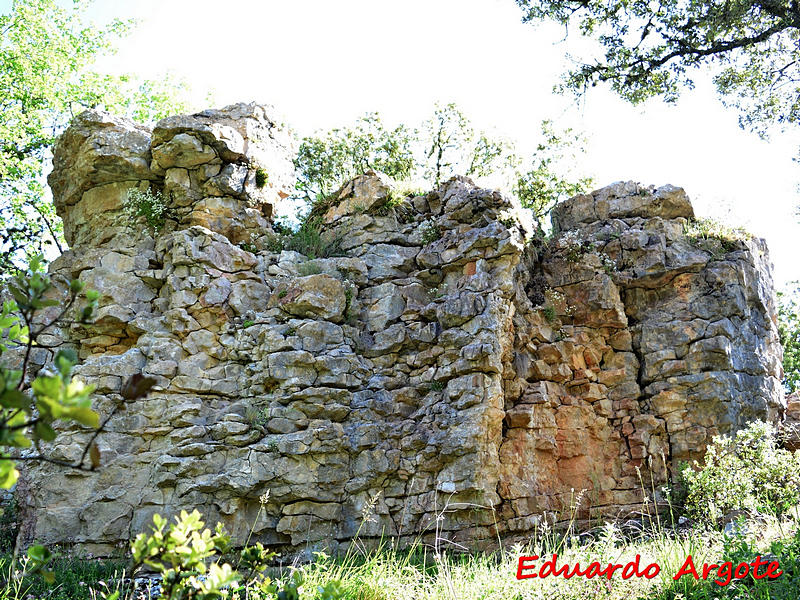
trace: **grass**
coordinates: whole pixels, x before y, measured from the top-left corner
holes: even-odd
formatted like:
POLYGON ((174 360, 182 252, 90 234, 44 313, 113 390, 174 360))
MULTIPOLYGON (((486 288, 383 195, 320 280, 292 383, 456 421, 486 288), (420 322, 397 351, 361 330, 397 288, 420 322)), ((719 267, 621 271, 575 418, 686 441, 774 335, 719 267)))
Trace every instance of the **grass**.
POLYGON ((751 239, 752 235, 741 227, 732 227, 711 218, 690 219, 684 227, 684 233, 692 244, 715 255, 719 252, 718 246, 725 252, 733 251, 739 247, 739 243, 751 239))
POLYGON ((314 262, 308 261, 303 263, 298 266, 298 273, 302 276, 308 276, 322 273, 322 270, 320 266, 314 262))
MULTIPOLYGON (((446 551, 443 537, 430 547, 419 542, 409 550, 396 550, 389 539, 377 550, 367 550, 357 538, 343 557, 333 558, 319 552, 312 563, 285 568, 280 577, 285 579, 298 569, 304 581, 300 596, 301 600, 316 600, 319 588, 338 580, 342 593, 334 598, 353 600, 548 600, 552 598, 567 600, 704 600, 719 599, 796 600, 800 586, 800 511, 795 509, 792 515, 781 518, 765 517, 745 523, 741 537, 728 537, 718 531, 700 528, 681 530, 665 526, 659 520, 644 524, 642 529, 625 532, 615 524, 604 524, 593 530, 591 536, 572 535, 572 528, 563 534, 543 525, 527 543, 491 553, 455 553, 446 551), (619 571, 611 578, 553 577, 518 580, 516 576, 519 557, 539 555, 541 559, 526 564, 538 566, 554 553, 558 553, 557 566, 579 564, 585 569, 591 562, 624 564, 639 555, 641 568, 650 563, 657 563, 662 571, 652 579, 636 578, 622 579, 619 571), (690 553, 698 568, 706 561, 715 563, 749 561, 768 552, 778 559, 784 575, 772 581, 755 581, 751 576, 722 587, 711 580, 696 582, 691 576, 672 580, 690 553)), ((115 580, 123 570, 121 561, 60 559, 54 566, 56 585, 48 586, 36 578, 0 589, 0 600, 19 600, 30 597, 58 600, 73 600, 98 597, 97 592, 120 584, 115 580)), ((7 577, 9 560, 0 557, 1 572, 7 577)), ((251 593, 248 597, 254 600, 271 598, 261 593, 251 593)))
POLYGON ((319 218, 310 217, 305 219, 295 231, 287 230, 283 227, 276 227, 277 231, 268 237, 266 246, 272 253, 278 253, 284 250, 299 252, 312 260, 318 258, 325 258, 344 255, 341 246, 343 240, 342 236, 334 236, 323 231, 323 224, 319 218))
MULTIPOLYGON (((796 563, 800 546, 796 520, 770 519, 751 526, 753 534, 735 542, 715 531, 697 529, 682 531, 658 526, 626 536, 615 525, 606 525, 597 529, 591 542, 582 542, 578 536, 564 536, 548 530, 540 531, 530 544, 490 553, 452 553, 420 545, 409 551, 397 551, 388 546, 373 552, 353 551, 340 560, 321 555, 303 570, 306 587, 314 589, 333 580, 340 580, 345 598, 356 600, 415 600, 421 598, 428 600, 547 600, 552 599, 575 600, 593 599, 618 600, 695 600, 717 598, 750 598, 760 600, 796 600, 800 586, 796 563), (785 578, 768 582, 746 579, 738 584, 721 587, 710 580, 697 582, 693 578, 672 580, 689 554, 701 566, 704 560, 721 563, 725 558, 736 558, 736 547, 743 543, 756 552, 780 551, 776 554, 786 573, 785 578), (653 579, 635 578, 624 580, 618 574, 611 579, 574 577, 570 579, 557 577, 517 580, 518 557, 536 555, 549 558, 555 551, 558 555, 557 565, 580 563, 584 569, 593 561, 625 564, 639 554, 642 567, 652 562, 660 566, 661 572, 653 579)), ((753 552, 745 552, 740 558, 752 561, 753 552)))
POLYGON ((386 201, 373 209, 374 215, 382 216, 394 215, 400 222, 408 222, 412 219, 413 209, 410 202, 413 197, 424 195, 424 191, 409 184, 401 184, 391 190, 389 196, 386 201))
POLYGON ((5 583, 0 590, 0 600, 26 600, 34 598, 38 600, 83 600, 91 597, 91 590, 97 591, 106 589, 103 584, 112 582, 121 578, 126 564, 124 560, 101 560, 64 556, 59 557, 56 549, 57 558, 49 568, 55 573, 55 584, 49 585, 41 577, 35 576, 27 577, 21 580, 15 578, 11 572, 11 553, 0 554, 0 578, 5 583))
MULTIPOLYGON (((770 468, 765 457, 774 451, 774 432, 757 421, 731 439, 716 438, 707 451, 705 465, 694 465, 704 477, 702 486, 690 478, 684 479, 690 490, 683 505, 672 503, 684 496, 662 488, 668 503, 661 512, 653 512, 654 482, 649 486, 639 477, 643 498, 641 518, 621 524, 597 521, 593 529, 579 533, 574 526, 586 489, 573 496, 557 530, 544 517, 523 543, 489 552, 470 552, 449 539, 446 526, 451 512, 483 508, 475 505, 445 505, 432 520, 432 527, 409 549, 399 549, 395 539, 364 540, 359 537, 361 526, 342 556, 331 557, 319 552, 311 563, 277 566, 270 575, 277 582, 274 586, 260 579, 246 583, 247 588, 230 596, 242 600, 506 600, 798 600, 800 589, 800 508, 794 495, 790 503, 781 500, 785 495, 763 492, 761 502, 737 513, 743 514, 727 534, 715 527, 722 522, 710 511, 691 510, 701 499, 709 507, 731 493, 730 473, 755 478, 761 472, 750 463, 766 464, 764 488, 777 484, 794 488, 793 479, 779 469, 770 468), (538 574, 545 561, 554 558, 554 568, 583 571, 581 575, 519 578, 521 556, 527 557, 523 574, 538 574), (746 564, 763 558, 759 575, 766 574, 765 564, 776 561, 783 574, 773 579, 755 578, 750 574, 732 575, 746 564), (639 572, 650 572, 652 577, 624 577, 625 569, 606 576, 611 565, 626 565, 636 560, 639 572), (730 450, 746 450, 742 465, 729 466, 713 458, 730 450), (702 580, 688 575, 675 580, 690 555, 698 572, 702 575, 705 563, 713 564, 702 580), (676 524, 684 511, 695 519, 687 525, 676 524), (606 573, 592 577, 584 576, 591 569, 606 573)), ((51 588, 35 576, 21 580, 13 574, 24 569, 24 562, 12 570, 8 554, 0 554, 0 575, 7 583, 0 587, 0 600, 106 598, 100 593, 121 589, 120 600, 148 600, 149 595, 129 592, 130 580, 124 580, 121 561, 102 562, 77 558, 59 558, 51 565, 56 581, 51 588)), ((362 511, 361 525, 370 521, 379 497, 375 494, 362 511)), ((252 425, 259 426, 267 414, 255 406, 246 414, 252 425)), ((760 492, 744 489, 757 500, 760 492)), ((269 451, 277 451, 277 445, 267 444, 269 451)), ((431 383, 432 390, 443 386, 431 383)))

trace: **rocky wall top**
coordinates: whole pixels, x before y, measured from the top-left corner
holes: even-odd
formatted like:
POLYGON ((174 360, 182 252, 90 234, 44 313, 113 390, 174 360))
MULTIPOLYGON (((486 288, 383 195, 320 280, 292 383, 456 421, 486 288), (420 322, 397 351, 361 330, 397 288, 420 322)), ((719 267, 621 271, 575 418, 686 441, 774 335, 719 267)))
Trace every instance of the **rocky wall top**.
MULTIPOLYGON (((732 431, 753 417, 780 419, 783 405, 774 298, 766 249, 759 239, 701 248, 685 232, 693 211, 683 189, 619 183, 558 205, 555 213, 556 235, 547 243, 533 236, 529 218, 513 200, 459 176, 426 194, 389 202, 391 181, 371 172, 343 186, 323 217, 324 259, 278 249, 269 216, 292 184, 291 140, 262 106, 238 105, 164 120, 151 131, 96 111, 81 115, 57 144, 51 186, 72 249, 52 264, 50 271, 79 277, 102 294, 96 322, 59 332, 56 340, 77 348, 83 360, 76 374, 97 386, 96 401, 102 413, 118 400, 123 379, 139 371, 158 380, 149 397, 128 404, 99 439, 103 466, 97 473, 62 472, 46 464, 27 467, 17 493, 24 515, 22 542, 73 543, 103 555, 144 529, 153 514, 197 507, 209 521, 222 520, 240 543, 253 528, 254 538, 289 550, 339 549, 358 532, 363 541, 392 535, 404 543, 438 533, 467 544, 524 538, 539 522, 567 519, 575 493, 583 490, 578 518, 625 516, 643 507, 639 475, 664 483, 677 461, 700 456, 713 434, 732 431), (159 189, 170 204, 166 226, 154 235, 122 210, 129 189, 159 189), (262 514, 260 499, 270 492, 262 514)), ((67 430, 54 452, 66 460, 79 451, 86 431, 67 430)))

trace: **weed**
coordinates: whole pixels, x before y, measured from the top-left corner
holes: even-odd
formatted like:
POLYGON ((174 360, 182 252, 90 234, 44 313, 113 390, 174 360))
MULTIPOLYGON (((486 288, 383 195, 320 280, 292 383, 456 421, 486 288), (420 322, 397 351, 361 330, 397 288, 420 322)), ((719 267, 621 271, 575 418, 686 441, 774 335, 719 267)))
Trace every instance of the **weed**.
POLYGON ((421 226, 422 240, 423 244, 426 245, 431 244, 442 237, 442 231, 438 224, 431 221, 427 221, 421 226))
POLYGON ((255 175, 255 181, 256 187, 260 189, 266 186, 269 180, 269 175, 267 171, 260 167, 257 167, 255 175))
POLYGON ((418 189, 409 187, 401 187, 392 189, 387 200, 373 209, 374 215, 383 216, 394 215, 400 222, 408 222, 411 218, 413 210, 409 201, 412 197, 423 195, 424 192, 418 189))
POLYGON ((19 525, 18 520, 18 513, 16 499, 14 496, 10 496, 7 501, 0 502, 0 552, 4 552, 13 550, 19 525))
POLYGON ((278 292, 278 298, 283 298, 287 296, 288 294, 288 290, 284 289, 283 289, 278 292))
POLYGON ((285 243, 285 239, 282 235, 273 233, 266 236, 266 249, 273 253, 278 254, 284 250, 285 243))
POLYGON ((315 218, 307 218, 301 224, 297 231, 285 236, 284 249, 298 252, 312 259, 329 257, 342 255, 341 244, 343 238, 324 236, 322 228, 322 220, 315 218))
POLYGON ((259 251, 258 250, 254 244, 250 242, 244 241, 238 244, 241 249, 251 253, 255 254, 259 251))
POLYGON ((300 264, 298 268, 298 273, 302 276, 308 276, 316 274, 321 274, 322 270, 319 265, 311 261, 307 261, 307 262, 300 264))
POLYGON ((246 329, 254 325, 256 323, 253 321, 248 319, 248 320, 243 321, 242 326, 242 328, 246 329))
POLYGON ((738 431, 734 437, 716 436, 707 449, 702 466, 695 463, 694 468, 686 467, 682 472, 689 490, 686 504, 689 514, 698 519, 713 522, 734 511, 743 511, 781 516, 800 502, 800 453, 793 453, 779 448, 775 428, 770 424, 756 421, 744 429, 738 431))
POLYGON ((273 233, 268 235, 266 239, 266 247, 270 252, 277 253, 284 251, 296 251, 311 259, 340 256, 344 254, 341 248, 343 237, 327 235, 323 231, 321 218, 310 216, 303 220, 296 231, 279 223, 272 223, 273 233))
POLYGON ((689 242, 717 257, 718 252, 715 247, 718 242, 723 252, 729 252, 737 249, 741 242, 751 239, 752 235, 741 227, 732 227, 710 218, 688 220, 684 227, 684 232, 689 242))
POLYGON ((545 318, 547 322, 551 323, 555 321, 557 316, 555 308, 552 306, 547 306, 542 309, 542 313, 545 318))
POLYGON ((446 385, 442 382, 439 381, 435 381, 430 383, 430 390, 435 392, 439 392, 444 390, 445 386, 446 385))
POLYGON ((249 424, 254 427, 264 430, 269 420, 268 410, 266 408, 251 406, 246 409, 245 417, 249 424))
POLYGON ((435 299, 439 298, 443 296, 447 293, 447 285, 443 283, 439 285, 429 288, 428 293, 430 299, 435 299))
POLYGON ((168 211, 167 208, 167 202, 161 191, 156 190, 154 193, 151 188, 142 191, 136 188, 133 188, 128 191, 124 204, 124 211, 133 219, 143 218, 154 237, 164 227, 168 211))

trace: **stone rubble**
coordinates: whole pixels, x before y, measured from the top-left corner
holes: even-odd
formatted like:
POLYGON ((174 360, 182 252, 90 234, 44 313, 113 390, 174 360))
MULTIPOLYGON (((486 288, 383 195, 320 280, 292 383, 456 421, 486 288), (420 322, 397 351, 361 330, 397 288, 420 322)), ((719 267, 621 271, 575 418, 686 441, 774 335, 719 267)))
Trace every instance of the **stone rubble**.
MULTIPOLYGON (((697 247, 684 232, 693 210, 683 189, 618 183, 560 204, 554 212, 555 236, 546 243, 534 236, 530 220, 513 200, 458 176, 425 195, 410 197, 400 207, 389 205, 391 181, 374 172, 347 183, 324 216, 323 240, 342 255, 314 259, 292 251, 272 252, 271 215, 293 186, 292 138, 261 105, 241 104, 162 120, 151 130, 94 110, 78 116, 56 146, 50 183, 71 249, 51 265, 51 273, 79 278, 102 293, 96 322, 58 332, 83 358, 76 375, 96 386, 96 407, 105 414, 116 400, 125 377, 141 372, 158 380, 149 397, 127 404, 99 439, 103 467, 96 472, 64 472, 46 464, 26 467, 18 492, 24 521, 20 541, 77 545, 96 555, 108 555, 146 528, 155 512, 170 516, 196 507, 210 524, 220 519, 239 544, 249 536, 286 552, 345 549, 355 535, 373 544, 382 536, 429 540, 438 533, 469 548, 527 538, 540 523, 566 521, 576 503, 579 524, 595 518, 625 518, 642 509, 643 490, 666 483, 678 462, 698 458, 714 434, 732 432, 753 418, 780 420, 784 409, 774 294, 766 245, 759 239, 735 242, 733 249, 697 247), (155 236, 123 211, 129 189, 161 191, 169 210, 165 226, 155 236), (264 187, 257 186, 257 171, 267 173, 264 187), (270 492, 262 513, 259 498, 270 492)), ((54 451, 60 458, 75 458, 87 433, 67 430, 54 451)))

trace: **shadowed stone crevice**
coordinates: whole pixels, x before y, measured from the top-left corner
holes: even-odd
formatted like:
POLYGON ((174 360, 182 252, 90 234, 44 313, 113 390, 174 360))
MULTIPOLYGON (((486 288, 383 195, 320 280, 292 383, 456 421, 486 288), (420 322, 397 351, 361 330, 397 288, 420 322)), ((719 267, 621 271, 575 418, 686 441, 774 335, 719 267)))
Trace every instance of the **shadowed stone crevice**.
MULTIPOLYGON (((148 129, 94 110, 79 116, 56 145, 51 186, 71 249, 49 267, 53 275, 75 274, 102 294, 95 324, 53 332, 53 343, 79 346, 83 359, 75 375, 97 386, 96 402, 102 411, 117 399, 124 379, 140 372, 158 381, 148 397, 128 404, 99 439, 103 466, 96 472, 75 475, 44 465, 26 465, 17 494, 25 518, 19 543, 73 544, 102 556, 144 529, 154 514, 198 508, 210 524, 221 520, 239 544, 248 537, 290 553, 342 550, 357 532, 367 546, 394 535, 402 546, 439 535, 471 548, 526 539, 540 523, 565 521, 579 493, 578 525, 597 518, 623 518, 641 509, 641 480, 666 483, 672 462, 700 456, 712 435, 734 430, 752 418, 778 419, 783 409, 774 296, 765 245, 751 239, 718 258, 690 243, 683 230, 693 211, 683 189, 622 182, 564 202, 554 210, 555 237, 546 245, 532 235, 535 226, 516 201, 457 176, 424 195, 410 197, 402 213, 371 210, 389 197, 392 181, 372 171, 344 185, 331 205, 319 210, 327 239, 341 238, 342 256, 315 259, 276 247, 270 216, 293 188, 293 138, 262 105, 240 104, 192 115, 171 117, 148 129), (155 235, 123 210, 128 190, 162 185, 172 219, 155 235), (259 168, 269 174, 265 187, 254 183, 259 168), (256 525, 261 496, 270 495, 256 525), (431 240, 432 222, 442 235, 431 240)), ((87 434, 77 429, 64 432, 55 451, 69 461, 87 434)))

